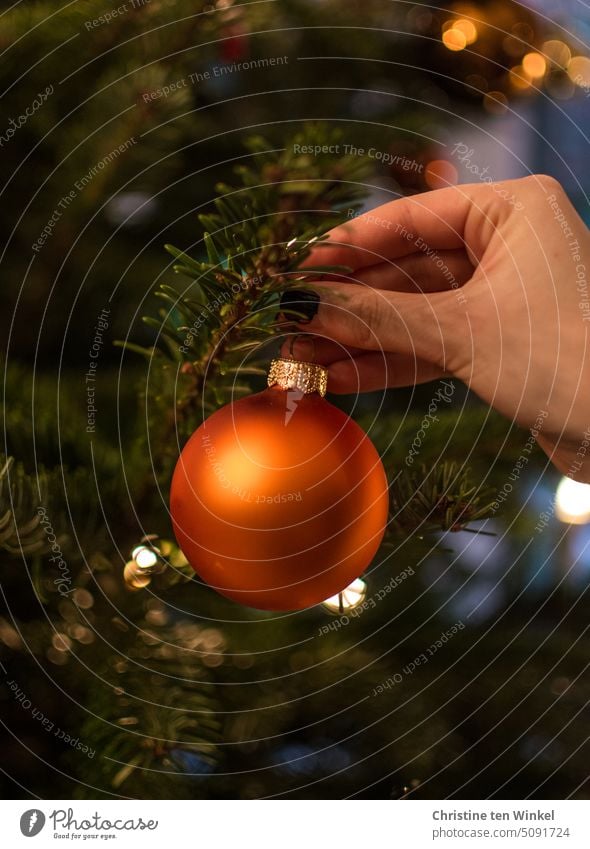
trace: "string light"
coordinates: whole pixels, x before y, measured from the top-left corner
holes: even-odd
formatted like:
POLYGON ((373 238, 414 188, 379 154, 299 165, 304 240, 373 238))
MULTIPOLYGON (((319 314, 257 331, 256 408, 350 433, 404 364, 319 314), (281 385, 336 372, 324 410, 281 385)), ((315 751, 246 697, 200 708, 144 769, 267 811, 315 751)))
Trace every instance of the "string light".
POLYGON ((465 18, 461 18, 453 22, 452 28, 458 30, 464 34, 467 44, 472 44, 478 39, 478 32, 477 28, 473 22, 465 18))
POLYGON ((590 86, 590 58, 582 56, 576 56, 571 59, 567 67, 567 73, 571 81, 579 86, 584 87, 590 86))
POLYGON ((563 69, 567 68, 571 58, 571 51, 565 43, 559 40, 552 39, 543 43, 542 48, 542 52, 551 63, 563 69))
POLYGON ((590 522, 590 485, 575 481, 568 477, 563 477, 556 490, 555 507, 556 516, 561 522, 572 524, 585 524, 590 522))
POLYGON ((151 575, 160 573, 164 571, 166 567, 159 544, 157 535, 147 535, 142 538, 139 545, 134 548, 131 553, 132 560, 136 565, 141 574, 146 575, 151 575))
POLYGON ((525 73, 533 79, 543 77, 547 69, 547 63, 544 57, 539 52, 529 52, 522 58, 522 66, 525 73))
MULTIPOLYGON (((512 57, 513 67, 509 67, 500 88, 505 90, 489 90, 494 82, 498 87, 497 79, 475 83, 475 75, 469 74, 465 81, 470 87, 478 89, 483 95, 483 108, 493 115, 502 115, 508 108, 508 94, 531 95, 538 91, 542 81, 547 92, 557 99, 567 99, 574 94, 576 85, 586 90, 590 89, 590 56, 572 56, 569 46, 564 42, 556 38, 545 40, 539 47, 538 36, 528 22, 518 20, 510 27, 510 31, 497 47, 507 56, 512 57)), ((487 44, 482 46, 481 55, 489 57, 493 39, 485 28, 485 22, 473 20, 472 16, 482 14, 477 8, 462 3, 454 5, 454 13, 458 17, 446 19, 441 26, 441 42, 450 52, 460 52, 479 39, 487 44)))
POLYGON ((124 569, 124 578, 127 588, 131 590, 139 590, 148 586, 151 581, 151 576, 142 574, 134 560, 126 562, 124 569))
POLYGON ((157 535, 148 535, 143 537, 138 546, 134 547, 131 553, 131 560, 126 563, 124 569, 124 579, 128 588, 132 590, 142 589, 149 585, 152 576, 163 572, 166 568, 166 563, 162 555, 161 549, 155 543, 159 541, 157 535))
POLYGON ((354 608, 361 604, 366 594, 366 583, 360 578, 354 581, 340 593, 325 600, 322 604, 326 609, 333 613, 338 613, 345 612, 354 608))
POLYGON ((531 88, 531 80, 525 73, 521 64, 510 69, 510 81, 513 87, 520 90, 526 90, 531 88))
POLYGON ((154 549, 145 545, 141 545, 133 549, 131 556, 132 558, 141 569, 147 571, 154 567, 158 561, 158 555, 154 549))
POLYGON ((450 50, 455 52, 464 49, 467 45, 467 39, 465 35, 461 30, 451 27, 442 33, 442 41, 445 47, 450 50))

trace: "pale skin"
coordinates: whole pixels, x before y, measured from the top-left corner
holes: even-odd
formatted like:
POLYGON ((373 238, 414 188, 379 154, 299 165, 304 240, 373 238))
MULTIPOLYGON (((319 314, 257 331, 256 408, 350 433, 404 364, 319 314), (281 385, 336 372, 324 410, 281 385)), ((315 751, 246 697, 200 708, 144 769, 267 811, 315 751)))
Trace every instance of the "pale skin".
MULTIPOLYGON (((316 316, 300 329, 316 335, 315 360, 329 367, 329 390, 338 394, 406 386, 450 375, 464 382, 483 400, 525 428, 532 428, 541 413, 546 413, 537 441, 557 468, 577 480, 590 482, 590 233, 555 179, 541 175, 497 184, 460 185, 393 201, 338 227, 313 252, 307 265, 343 265, 353 269, 349 275, 332 275, 308 281, 321 297, 316 316)), ((309 357, 309 341, 296 341, 293 354, 302 359, 309 357)))

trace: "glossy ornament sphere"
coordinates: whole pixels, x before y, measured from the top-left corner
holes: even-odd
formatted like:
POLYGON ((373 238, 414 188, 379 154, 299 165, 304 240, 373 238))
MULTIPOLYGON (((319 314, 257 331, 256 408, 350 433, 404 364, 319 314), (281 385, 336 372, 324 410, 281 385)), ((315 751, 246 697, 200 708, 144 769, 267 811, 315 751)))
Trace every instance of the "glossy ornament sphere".
POLYGON ((350 418, 315 392, 275 386, 219 409, 196 430, 184 448, 176 466, 171 487, 171 514, 176 538, 190 564, 201 578, 221 594, 246 606, 270 610, 294 610, 316 605, 344 589, 369 566, 383 538, 388 512, 388 484, 379 455, 364 431, 350 418))

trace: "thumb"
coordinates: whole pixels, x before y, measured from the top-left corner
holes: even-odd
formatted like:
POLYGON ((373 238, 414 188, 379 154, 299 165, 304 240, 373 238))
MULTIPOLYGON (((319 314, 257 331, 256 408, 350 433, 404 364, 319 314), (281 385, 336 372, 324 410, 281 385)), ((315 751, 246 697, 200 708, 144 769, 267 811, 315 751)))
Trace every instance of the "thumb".
MULTIPOLYGON (((448 369, 449 359, 453 359, 462 340, 469 344, 469 333, 465 333, 465 311, 458 308, 458 298, 454 291, 437 292, 428 294, 393 292, 355 284, 330 282, 326 283, 310 283, 319 298, 311 302, 309 290, 301 293, 306 301, 305 313, 310 320, 300 323, 307 333, 316 333, 341 344, 365 350, 410 354, 448 369)), ((291 289, 290 301, 296 311, 296 293, 291 289)))

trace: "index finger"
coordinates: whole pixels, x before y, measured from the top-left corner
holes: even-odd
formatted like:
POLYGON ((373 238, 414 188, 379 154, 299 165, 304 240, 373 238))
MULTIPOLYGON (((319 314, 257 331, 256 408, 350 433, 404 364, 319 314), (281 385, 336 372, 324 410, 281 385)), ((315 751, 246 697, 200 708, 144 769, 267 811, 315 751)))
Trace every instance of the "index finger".
MULTIPOLYGON (((445 188, 406 198, 401 198, 378 207, 333 229, 327 241, 319 242, 301 268, 311 265, 340 265, 352 267, 353 271, 380 262, 405 256, 428 247, 439 250, 452 250, 466 246, 465 231, 469 213, 474 206, 474 202, 486 188, 480 184, 469 184, 445 188)), ((469 246, 477 252, 475 244, 469 246)))

